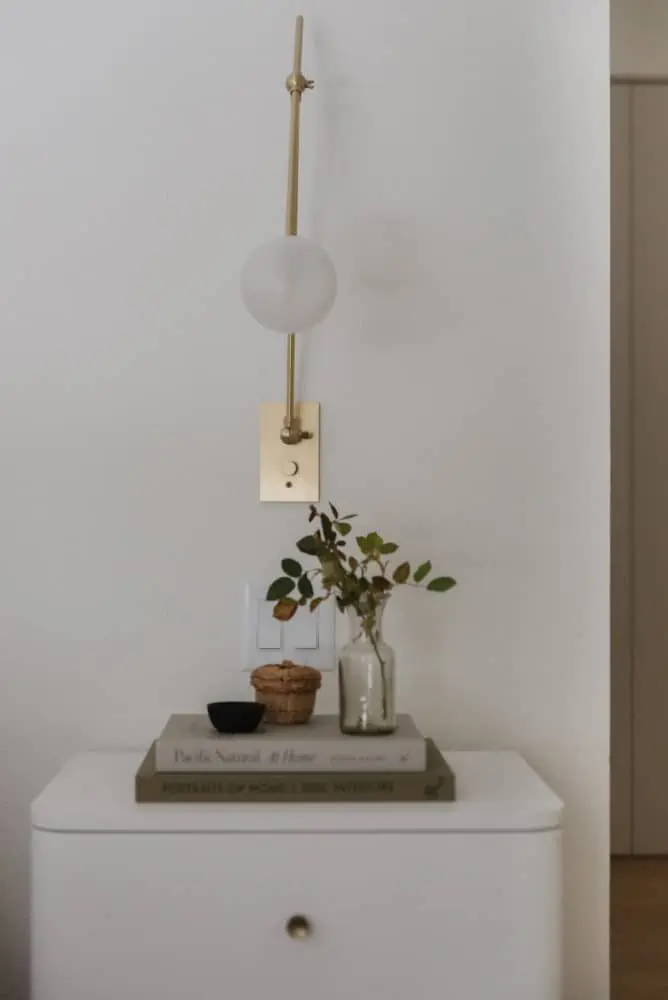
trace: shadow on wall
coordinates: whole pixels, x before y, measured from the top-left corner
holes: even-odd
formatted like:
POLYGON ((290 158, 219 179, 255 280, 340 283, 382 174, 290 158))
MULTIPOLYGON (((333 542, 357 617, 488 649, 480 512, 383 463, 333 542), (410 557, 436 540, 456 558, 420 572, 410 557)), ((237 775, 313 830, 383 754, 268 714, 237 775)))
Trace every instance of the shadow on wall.
POLYGON ((434 258, 427 248, 434 243, 435 234, 425 233, 423 225, 408 218, 383 216, 362 218, 346 235, 345 244, 353 250, 345 264, 350 292, 359 311, 359 322, 365 339, 389 352, 395 345, 405 347, 407 342, 424 346, 442 337, 445 330, 450 333, 459 326, 442 268, 442 261, 434 258), (434 315, 441 317, 438 326, 434 324, 434 315))

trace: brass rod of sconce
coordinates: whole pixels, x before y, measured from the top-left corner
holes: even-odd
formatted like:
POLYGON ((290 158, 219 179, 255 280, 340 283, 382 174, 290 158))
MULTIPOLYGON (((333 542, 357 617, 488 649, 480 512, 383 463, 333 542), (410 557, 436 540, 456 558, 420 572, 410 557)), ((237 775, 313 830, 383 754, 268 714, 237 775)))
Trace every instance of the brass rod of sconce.
POLYGON ((298 16, 296 22, 293 70, 286 80, 286 87, 290 95, 290 135, 286 219, 286 235, 297 235, 298 229, 298 207, 300 116, 301 96, 306 82, 302 76, 301 65, 303 42, 303 16, 298 16))
MULTIPOLYGON (((284 420, 284 440, 291 437, 295 423, 295 368, 296 338, 294 333, 288 334, 287 349, 287 373, 286 414, 284 420)), ((295 443, 287 439, 285 443, 295 443)), ((301 428, 297 428, 298 432, 301 428)))
MULTIPOLYGON (((296 19, 293 69, 286 81, 286 87, 290 96, 290 132, 286 216, 286 235, 297 235, 298 228, 299 158, 301 97, 304 90, 313 88, 313 81, 305 79, 302 73, 302 59, 304 18, 300 15, 296 19)), ((287 342, 287 378, 286 411, 281 437, 285 444, 297 444, 303 437, 295 412, 295 334, 289 332, 287 342)))

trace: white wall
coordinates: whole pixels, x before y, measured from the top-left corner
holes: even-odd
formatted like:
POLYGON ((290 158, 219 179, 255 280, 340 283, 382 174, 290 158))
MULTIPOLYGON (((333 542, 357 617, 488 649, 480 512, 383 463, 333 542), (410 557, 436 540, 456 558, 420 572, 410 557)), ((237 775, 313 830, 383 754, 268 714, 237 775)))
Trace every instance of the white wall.
POLYGON ((668 5, 665 0, 611 0, 611 50, 612 72, 617 75, 646 76, 668 76, 668 5))
MULTIPOLYGON (((493 2, 308 0, 305 69, 318 83, 304 106, 303 232, 320 238, 338 261, 341 295, 330 319, 301 353, 306 395, 323 403, 324 493, 461 581, 448 598, 412 594, 398 600, 387 625, 401 664, 400 703, 447 746, 518 746, 567 801, 567 998, 607 997, 608 705, 608 13, 604 0, 517 0, 510 6, 493 2)), ((287 128, 286 74, 290 67, 294 6, 286 1, 150 0, 22 2, 4 3, 0 35, 1 215, 0 511, 1 832, 0 993, 25 998, 28 803, 70 754, 95 742, 149 740, 167 710, 201 706, 208 698, 247 688, 238 667, 243 582, 270 574, 304 524, 303 508, 259 506, 257 475, 257 404, 282 394, 283 341, 257 329, 240 304, 237 274, 249 248, 282 228, 287 128)))

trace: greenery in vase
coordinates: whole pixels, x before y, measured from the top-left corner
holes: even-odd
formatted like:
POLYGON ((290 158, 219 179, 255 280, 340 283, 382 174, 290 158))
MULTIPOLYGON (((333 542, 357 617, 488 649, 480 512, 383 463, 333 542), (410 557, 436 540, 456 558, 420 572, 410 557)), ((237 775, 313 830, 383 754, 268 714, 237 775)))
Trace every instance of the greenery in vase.
POLYGON ((445 593, 457 584, 450 576, 432 576, 432 563, 425 561, 412 570, 411 564, 396 557, 399 546, 395 542, 387 541, 376 531, 356 536, 357 552, 349 554, 347 544, 355 514, 340 516, 336 507, 329 503, 330 515, 310 505, 309 523, 318 522, 317 528, 297 541, 297 549, 304 555, 315 558, 317 564, 305 570, 296 558, 284 558, 281 564, 283 572, 268 588, 266 599, 274 602, 273 616, 282 621, 290 620, 300 606, 308 606, 313 613, 322 602, 334 596, 340 612, 352 607, 357 616, 363 633, 369 641, 379 662, 383 684, 383 707, 387 716, 386 666, 377 641, 377 614, 397 586, 421 587, 431 592, 445 593), (388 557, 395 557, 395 566, 388 557))
POLYGON ((352 531, 351 521, 358 515, 340 516, 336 507, 329 503, 330 515, 310 505, 309 523, 317 522, 317 528, 297 541, 296 546, 301 554, 317 559, 316 565, 305 570, 297 559, 287 558, 281 562, 283 574, 270 585, 265 599, 274 602, 273 616, 282 621, 290 620, 300 606, 308 606, 312 612, 324 601, 333 596, 340 611, 353 608, 365 633, 375 648, 375 626, 378 607, 383 605, 396 587, 408 585, 443 594, 457 584, 450 576, 432 576, 432 563, 425 561, 412 570, 411 564, 396 557, 399 547, 395 542, 387 541, 376 531, 356 536, 356 552, 349 553, 347 540, 352 531))

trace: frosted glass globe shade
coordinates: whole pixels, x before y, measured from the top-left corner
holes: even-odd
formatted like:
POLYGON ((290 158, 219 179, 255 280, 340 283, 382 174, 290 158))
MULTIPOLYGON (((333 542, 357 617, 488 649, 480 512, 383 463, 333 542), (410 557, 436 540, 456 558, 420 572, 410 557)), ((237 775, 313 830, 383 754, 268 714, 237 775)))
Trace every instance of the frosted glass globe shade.
POLYGON ((244 265, 241 276, 241 295, 247 310, 263 327, 282 333, 297 333, 309 330, 328 314, 335 300, 337 283, 334 265, 326 251, 302 236, 283 236, 271 240, 253 251, 244 265))

